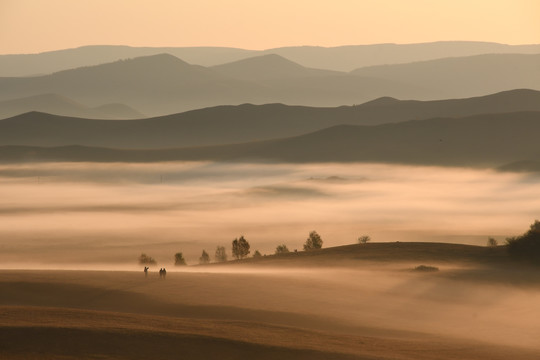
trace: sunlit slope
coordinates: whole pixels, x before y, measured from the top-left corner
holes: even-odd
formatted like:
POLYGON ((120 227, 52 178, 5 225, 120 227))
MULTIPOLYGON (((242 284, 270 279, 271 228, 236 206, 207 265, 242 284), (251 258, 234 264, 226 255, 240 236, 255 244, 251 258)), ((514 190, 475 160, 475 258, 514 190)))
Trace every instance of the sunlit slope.
POLYGON ((373 125, 410 120, 428 119, 436 117, 462 117, 471 115, 504 113, 520 111, 540 111, 540 91, 520 89, 474 98, 434 101, 402 101, 391 98, 382 98, 353 107, 321 108, 289 106, 281 104, 226 106, 207 108, 155 118, 129 121, 103 121, 65 117, 33 112, 0 121, 0 145, 56 146, 77 145, 119 148, 174 148, 190 146, 218 145, 296 136, 319 130, 336 125, 373 125))
POLYGON ((375 126, 339 125, 305 135, 275 140, 216 146, 146 150, 126 150, 106 148, 75 146, 45 148, 18 146, 3 146, 0 151, 0 160, 5 161, 110 161, 144 162, 184 160, 230 160, 296 162, 380 162, 391 163, 489 167, 502 165, 511 162, 537 159, 540 155, 540 148, 537 135, 540 131, 540 112, 519 112, 513 113, 474 116, 462 118, 447 118, 413 121, 375 126))

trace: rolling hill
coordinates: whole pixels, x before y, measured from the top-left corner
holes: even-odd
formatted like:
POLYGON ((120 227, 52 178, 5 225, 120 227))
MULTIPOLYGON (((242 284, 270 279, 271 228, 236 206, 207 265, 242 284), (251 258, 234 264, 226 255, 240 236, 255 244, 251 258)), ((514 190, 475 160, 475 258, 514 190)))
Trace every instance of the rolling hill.
POLYGON ((77 145, 119 148, 172 148, 236 143, 296 136, 333 126, 342 124, 357 125, 376 125, 385 123, 445 117, 461 117, 489 113, 504 113, 520 111, 540 111, 540 92, 522 89, 475 98, 434 101, 404 101, 388 98, 382 98, 358 106, 330 108, 316 108, 284 105, 280 104, 225 106, 206 108, 162 117, 137 120, 109 121, 74 118, 33 112, 0 121, 0 145, 56 146, 77 145))
POLYGON ((35 111, 65 116, 102 119, 131 119, 144 118, 145 116, 129 106, 122 104, 106 104, 93 108, 89 107, 63 96, 55 94, 42 94, 33 96, 11 100, 0 101, 0 119, 11 117, 24 113, 35 111))
POLYGON ((540 90, 540 72, 537 65, 540 55, 506 55, 502 54, 439 60, 413 64, 358 69, 351 74, 306 68, 276 55, 267 55, 209 68, 189 64, 171 55, 160 54, 122 61, 62 71, 47 76, 12 78, 0 78, 0 101, 51 93, 59 94, 92 107, 110 103, 118 103, 133 107, 150 116, 157 116, 205 107, 224 105, 279 103, 312 106, 335 106, 360 103, 384 96, 406 99, 432 100, 436 99, 469 97, 518 88, 528 88, 540 90))
POLYGON ((412 121, 374 126, 339 125, 301 136, 273 140, 218 146, 138 150, 116 149, 78 146, 50 147, 6 146, 0 147, 0 161, 7 162, 34 161, 87 161, 110 162, 142 162, 190 160, 238 161, 302 162, 373 162, 452 166, 497 167, 510 162, 532 160, 540 157, 537 135, 540 130, 540 112, 518 112, 500 114, 478 115, 462 118, 444 118, 412 121))
POLYGON ((307 67, 341 71, 349 71, 361 67, 388 64, 404 63, 450 57, 468 56, 493 53, 520 53, 525 54, 540 53, 540 45, 510 45, 484 42, 447 41, 441 42, 410 44, 390 44, 356 45, 334 47, 302 46, 277 48, 258 51, 233 48, 215 47, 138 47, 103 45, 85 46, 77 48, 59 50, 35 54, 18 54, 0 55, 0 76, 11 77, 44 75, 63 70, 112 62, 123 59, 168 53, 185 60, 189 63, 205 66, 213 66, 261 55, 276 54, 307 67))
POLYGON ((427 88, 436 89, 446 97, 454 97, 458 94, 463 97, 477 96, 485 93, 502 91, 515 88, 527 88, 540 90, 540 54, 488 54, 468 57, 456 57, 404 64, 375 66, 356 69, 350 73, 364 77, 371 77, 399 82, 409 83, 413 82, 427 88))
POLYGON ((339 75, 347 75, 344 73, 335 71, 306 68, 281 56, 274 54, 268 54, 240 60, 230 63, 214 66, 213 65, 212 69, 225 76, 237 79, 249 81, 257 81, 262 80, 295 78, 310 77, 325 77, 339 75))

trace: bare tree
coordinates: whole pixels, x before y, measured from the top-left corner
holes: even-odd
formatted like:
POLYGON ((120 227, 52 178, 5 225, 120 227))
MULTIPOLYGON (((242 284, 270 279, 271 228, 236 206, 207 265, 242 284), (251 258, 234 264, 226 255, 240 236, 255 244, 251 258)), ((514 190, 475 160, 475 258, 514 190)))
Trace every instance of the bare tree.
POLYGON ((489 237, 487 242, 487 246, 490 247, 494 247, 498 246, 498 243, 496 239, 492 237, 489 237))

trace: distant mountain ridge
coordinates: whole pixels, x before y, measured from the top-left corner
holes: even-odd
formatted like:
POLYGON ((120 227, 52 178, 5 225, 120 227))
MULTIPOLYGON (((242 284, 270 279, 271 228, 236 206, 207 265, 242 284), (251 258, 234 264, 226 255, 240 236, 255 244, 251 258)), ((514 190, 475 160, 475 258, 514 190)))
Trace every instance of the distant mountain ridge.
POLYGON ((540 91, 520 89, 475 98, 432 101, 406 101, 384 98, 355 106, 344 106, 333 108, 319 108, 273 104, 259 105, 221 106, 190 111, 161 117, 136 120, 96 120, 68 117, 32 112, 0 121, 0 145, 57 146, 76 144, 80 145, 119 148, 154 148, 214 145, 246 142, 296 136, 338 125, 377 125, 386 123, 437 118, 454 118, 491 113, 508 113, 522 111, 540 111, 540 91))
POLYGON ((190 64, 170 54, 160 54, 63 71, 44 76, 16 78, 0 78, 0 101, 52 93, 67 97, 91 107, 109 103, 118 103, 133 107, 150 116, 164 115, 189 110, 220 105, 280 103, 309 106, 335 106, 361 103, 384 96, 402 99, 428 100, 469 97, 518 88, 540 89, 540 55, 519 55, 511 54, 485 55, 462 58, 435 60, 417 63, 362 69, 349 73, 307 68, 276 55, 269 55, 248 59, 211 68, 190 64))
POLYGON ((4 101, 0 101, 0 119, 11 117, 31 111, 35 111, 64 116, 81 117, 99 119, 130 119, 145 118, 143 114, 128 106, 123 104, 104 104, 97 107, 89 107, 64 96, 48 93, 50 94, 41 94, 28 97, 4 101))
POLYGON ((370 126, 339 125, 304 135, 280 139, 218 146, 145 150, 132 150, 76 146, 54 147, 0 146, 0 162, 39 161, 86 161, 109 162, 145 162, 187 160, 236 161, 311 162, 377 162, 424 165, 486 167, 495 168, 508 163, 538 159, 540 154, 537 138, 540 131, 540 112, 519 112, 499 114, 478 115, 457 119, 444 118, 425 120, 416 120, 399 123, 370 126))
POLYGON ((483 42, 445 41, 439 42, 411 44, 390 44, 354 45, 333 47, 303 46, 276 48, 259 51, 219 47, 162 47, 158 48, 105 45, 96 45, 52 51, 36 54, 18 54, 0 55, 0 77, 45 75, 62 70, 111 62, 122 59, 168 53, 183 59, 189 63, 205 66, 212 66, 267 54, 276 54, 307 67, 339 71, 350 71, 360 67, 387 64, 393 64, 436 59, 453 56, 455 57, 494 53, 520 53, 525 54, 540 53, 540 45, 511 45, 483 42))
POLYGON ((263 80, 304 77, 319 77, 339 75, 347 75, 343 72, 306 68, 279 55, 273 54, 268 54, 240 60, 234 62, 210 67, 214 70, 221 74, 232 78, 250 81, 257 80, 263 80))

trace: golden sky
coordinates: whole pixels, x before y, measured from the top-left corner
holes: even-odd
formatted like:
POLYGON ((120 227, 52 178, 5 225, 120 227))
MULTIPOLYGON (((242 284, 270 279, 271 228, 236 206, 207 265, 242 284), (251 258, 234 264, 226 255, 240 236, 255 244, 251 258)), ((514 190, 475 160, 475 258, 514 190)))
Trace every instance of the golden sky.
POLYGON ((330 46, 383 43, 411 43, 450 40, 490 41, 511 44, 540 43, 540 0, 270 0, 33 0, 0 0, 0 53, 30 53, 95 44, 118 44, 136 46, 222 46, 252 49, 262 49, 285 46, 308 45, 330 46))

